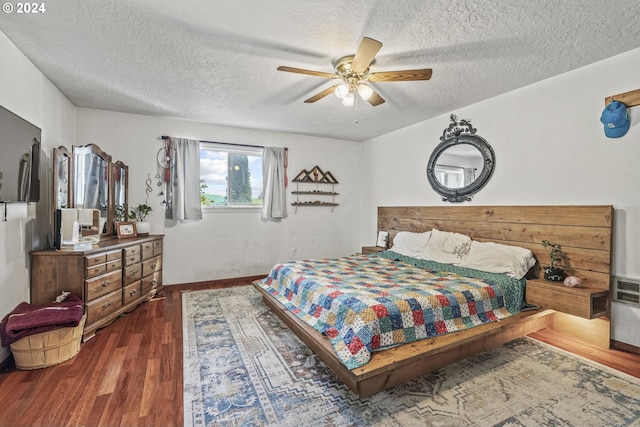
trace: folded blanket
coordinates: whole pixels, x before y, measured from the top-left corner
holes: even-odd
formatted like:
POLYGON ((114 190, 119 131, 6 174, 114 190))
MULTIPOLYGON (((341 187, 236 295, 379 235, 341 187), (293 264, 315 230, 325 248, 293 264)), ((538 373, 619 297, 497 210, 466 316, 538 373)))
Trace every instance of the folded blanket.
POLYGON ((2 342, 2 346, 6 347, 24 337, 27 336, 63 327, 74 327, 78 325, 83 315, 83 302, 76 294, 70 294, 61 302, 57 302, 40 305, 32 305, 25 302, 20 303, 12 312, 5 316, 0 324, 0 337, 2 342))

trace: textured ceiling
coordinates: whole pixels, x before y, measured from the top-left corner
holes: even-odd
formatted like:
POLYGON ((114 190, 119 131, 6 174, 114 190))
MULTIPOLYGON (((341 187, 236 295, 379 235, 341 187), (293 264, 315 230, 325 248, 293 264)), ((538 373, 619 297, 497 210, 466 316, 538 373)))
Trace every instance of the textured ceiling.
POLYGON ((36 14, 1 13, 0 29, 76 106, 131 113, 172 117, 247 128, 264 129, 362 141, 544 79, 640 47, 640 2, 633 0, 557 0, 553 1, 421 0, 402 1, 342 0, 232 0, 102 0, 98 1, 58 0, 44 2, 47 12, 36 14), (384 43, 371 68, 372 72, 422 68, 433 68, 432 80, 415 82, 383 82, 372 84, 387 102, 375 108, 363 101, 355 107, 344 107, 333 94, 311 105, 302 101, 335 83, 328 79, 276 71, 279 64, 333 73, 334 60, 354 53, 364 35, 384 43))

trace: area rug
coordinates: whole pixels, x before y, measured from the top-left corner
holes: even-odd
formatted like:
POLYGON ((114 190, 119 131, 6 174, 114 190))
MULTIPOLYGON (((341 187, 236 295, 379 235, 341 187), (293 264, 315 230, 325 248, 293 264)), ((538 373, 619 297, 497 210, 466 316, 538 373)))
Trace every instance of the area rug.
POLYGON ((525 337, 361 400, 345 386, 331 372, 262 301, 260 294, 249 285, 230 289, 183 292, 184 372, 184 402, 185 426, 577 426, 640 426, 640 380, 525 337))

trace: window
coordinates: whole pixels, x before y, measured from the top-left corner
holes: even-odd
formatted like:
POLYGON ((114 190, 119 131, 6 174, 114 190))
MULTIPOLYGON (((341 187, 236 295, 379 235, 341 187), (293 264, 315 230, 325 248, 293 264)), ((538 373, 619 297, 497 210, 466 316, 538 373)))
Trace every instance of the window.
POLYGON ((263 148, 226 145, 207 142, 200 142, 200 195, 202 208, 255 207, 261 207, 263 190, 262 175, 262 164, 263 148))

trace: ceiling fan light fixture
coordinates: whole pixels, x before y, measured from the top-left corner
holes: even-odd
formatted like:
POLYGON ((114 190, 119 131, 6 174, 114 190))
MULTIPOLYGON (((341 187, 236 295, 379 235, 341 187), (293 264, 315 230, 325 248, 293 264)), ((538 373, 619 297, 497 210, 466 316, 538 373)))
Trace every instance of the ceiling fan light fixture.
POLYGON ((358 93, 362 99, 366 101, 370 98, 373 93, 373 91, 368 85, 361 83, 357 86, 358 93))
POLYGON ((343 84, 338 85, 335 90, 335 94, 338 98, 342 100, 347 96, 350 91, 350 87, 347 83, 343 83, 343 84))
POLYGON ((350 91, 344 96, 344 97, 342 100, 342 104, 345 106, 353 106, 354 104, 355 99, 354 92, 350 91))

